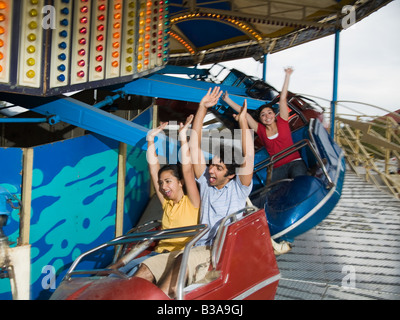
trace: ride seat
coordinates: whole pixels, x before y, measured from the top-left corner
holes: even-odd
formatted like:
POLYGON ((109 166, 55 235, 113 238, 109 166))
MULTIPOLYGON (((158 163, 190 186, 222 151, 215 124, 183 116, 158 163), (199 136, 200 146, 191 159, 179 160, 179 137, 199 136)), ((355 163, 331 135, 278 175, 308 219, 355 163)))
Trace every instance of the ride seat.
MULTIPOLYGON (((272 245, 267 221, 264 209, 257 209, 255 212, 246 214, 241 218, 230 223, 221 224, 213 245, 212 256, 212 262, 205 278, 200 281, 185 288, 184 291, 186 295, 185 299, 232 299, 236 297, 241 293, 250 290, 258 284, 268 279, 276 277, 279 273, 272 245), (251 270, 251 272, 245 272, 245 270, 251 270)), ((277 281, 273 281, 268 288, 261 288, 259 294, 264 293, 263 298, 270 299, 275 295, 277 285, 277 281)))

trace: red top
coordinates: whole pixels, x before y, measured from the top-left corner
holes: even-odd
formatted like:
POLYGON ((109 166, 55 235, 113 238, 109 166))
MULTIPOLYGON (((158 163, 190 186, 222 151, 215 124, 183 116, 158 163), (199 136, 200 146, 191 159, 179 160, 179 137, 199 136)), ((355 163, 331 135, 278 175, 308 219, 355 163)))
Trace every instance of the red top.
MULTIPOLYGON (((290 129, 288 122, 283 119, 278 115, 276 118, 276 121, 278 133, 277 137, 273 139, 267 137, 266 129, 264 125, 260 123, 258 123, 257 133, 260 138, 270 157, 271 157, 282 150, 287 148, 293 145, 293 142, 290 129)), ((292 161, 301 157, 298 151, 296 151, 274 164, 274 168, 276 168, 292 161)))

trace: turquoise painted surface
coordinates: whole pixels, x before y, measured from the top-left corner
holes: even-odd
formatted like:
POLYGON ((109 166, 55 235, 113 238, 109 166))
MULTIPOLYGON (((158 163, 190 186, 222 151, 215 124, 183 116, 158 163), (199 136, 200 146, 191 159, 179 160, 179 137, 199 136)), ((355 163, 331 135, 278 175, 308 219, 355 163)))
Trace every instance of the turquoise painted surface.
MULTIPOLYGON (((32 268, 31 275, 31 299, 48 299, 57 286, 76 257, 82 253, 114 237, 115 225, 119 142, 97 135, 88 135, 81 137, 41 146, 34 147, 34 155, 32 185, 32 206, 30 235, 32 268)), ((137 146, 128 146, 124 223, 124 232, 135 225, 148 202, 150 182, 145 152, 142 147, 146 139, 137 146)), ((20 149, 0 149, 1 176, 9 185, 9 175, 19 175, 19 188, 21 177, 22 153, 20 149), (9 172, 7 177, 4 172, 9 172)), ((79 265, 79 269, 106 267, 112 257, 112 251, 109 250, 84 261, 79 265)), ((12 213, 13 218, 6 232, 10 239, 16 240, 18 236, 18 214, 12 213)), ((2 279, 0 283, 0 299, 11 299, 10 288, 8 279, 2 279)), ((133 122, 151 127, 151 108, 133 122)))
MULTIPOLYGON (((21 149, 9 148, 0 148, 0 186, 20 199, 21 194, 22 176, 21 177, 23 153, 21 149)), ((8 237, 10 242, 16 242, 19 235, 19 209, 13 209, 11 206, 7 205, 7 210, 10 214, 7 225, 3 228, 4 232, 8 237)), ((8 279, 0 279, 0 299, 11 299, 10 284, 8 279)))
POLYGON ((34 148, 34 155, 32 187, 32 209, 30 242, 32 246, 31 254, 32 266, 32 299, 46 299, 58 284, 73 260, 83 252, 109 239, 113 238, 115 221, 117 185, 118 142, 91 135, 34 148), (54 275, 58 276, 54 285, 54 275))
MULTIPOLYGON (((146 156, 147 142, 144 138, 138 145, 134 147, 129 145, 127 147, 125 194, 124 220, 123 233, 125 233, 135 226, 139 220, 141 215, 147 204, 150 187, 150 176, 146 156)), ((152 106, 135 118, 133 122, 147 128, 152 128, 152 118, 153 110, 152 106)))
POLYGON ((123 233, 128 232, 131 228, 137 224, 148 202, 150 186, 150 177, 146 157, 146 152, 138 148, 128 146, 127 151, 127 162, 125 190, 124 217, 123 233))

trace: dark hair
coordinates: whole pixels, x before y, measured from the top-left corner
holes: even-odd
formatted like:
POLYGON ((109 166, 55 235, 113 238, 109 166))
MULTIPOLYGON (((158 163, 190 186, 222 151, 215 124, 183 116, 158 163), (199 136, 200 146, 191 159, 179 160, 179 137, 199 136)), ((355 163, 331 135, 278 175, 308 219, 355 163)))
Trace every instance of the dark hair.
POLYGON ((255 113, 255 117, 258 121, 260 119, 260 115, 262 110, 266 108, 270 108, 276 115, 277 113, 278 108, 277 110, 278 105, 277 104, 267 103, 262 105, 257 109, 256 109, 255 113))
POLYGON ((232 146, 226 147, 222 142, 219 146, 214 149, 214 156, 218 156, 220 160, 220 163, 223 163, 226 167, 228 172, 224 175, 227 176, 235 174, 236 174, 236 169, 240 167, 240 163, 239 165, 236 161, 237 158, 241 159, 242 155, 242 152, 236 148, 232 146))
POLYGON ((183 178, 183 176, 181 164, 177 163, 179 164, 168 164, 162 167, 158 172, 158 179, 160 179, 161 173, 167 171, 172 171, 172 175, 176 177, 178 180, 182 180, 183 178))

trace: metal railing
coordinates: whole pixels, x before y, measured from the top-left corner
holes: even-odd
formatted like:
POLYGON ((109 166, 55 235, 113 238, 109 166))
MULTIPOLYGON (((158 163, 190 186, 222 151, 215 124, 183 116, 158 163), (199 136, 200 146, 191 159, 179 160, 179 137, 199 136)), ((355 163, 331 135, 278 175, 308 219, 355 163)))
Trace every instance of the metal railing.
POLYGON ((75 271, 75 269, 82 259, 93 253, 103 249, 107 247, 127 244, 136 242, 140 242, 127 254, 126 263, 133 259, 148 248, 154 241, 168 239, 186 237, 192 237, 197 238, 199 234, 203 234, 204 229, 208 228, 205 224, 196 225, 178 228, 143 232, 139 232, 118 237, 112 240, 98 246, 82 254, 74 261, 63 280, 70 280, 72 275, 95 274, 101 273, 103 275, 110 274, 114 274, 122 278, 129 278, 126 274, 114 269, 101 269, 83 270, 75 271))
MULTIPOLYGON (((400 200, 400 114, 373 104, 357 101, 340 100, 335 103, 335 140, 345 153, 346 160, 351 170, 366 181, 375 184, 375 186, 388 192, 400 200)), ((311 95, 301 94, 318 100, 322 103, 326 103, 325 113, 323 113, 330 124, 331 110, 331 100, 311 95)))
MULTIPOLYGON (((231 224, 237 221, 240 214, 249 213, 253 213, 259 209, 253 206, 254 207, 246 207, 227 216, 221 220, 211 251, 211 264, 214 270, 218 264, 221 253, 225 240, 227 229, 230 224, 227 224, 227 221, 231 220, 231 224)), ((186 245, 183 253, 180 267, 178 276, 177 289, 177 300, 184 300, 184 287, 186 280, 187 266, 190 252, 191 248, 210 228, 205 229, 195 237, 186 245)))
MULTIPOLYGON (((283 150, 276 154, 271 157, 261 161, 255 165, 254 174, 261 170, 267 168, 268 174, 266 185, 268 185, 272 176, 273 169, 273 165, 277 162, 281 160, 295 152, 307 146, 309 147, 318 163, 322 171, 328 182, 327 188, 331 188, 335 185, 328 173, 328 171, 324 163, 314 145, 309 139, 304 139, 295 143, 291 146, 283 150)), ((262 179, 256 175, 260 180, 262 179)))
POLYGON ((178 275, 177 285, 176 296, 177 296, 177 300, 183 300, 184 296, 184 294, 183 289, 186 282, 186 278, 187 266, 190 250, 195 243, 209 231, 209 227, 207 225, 203 230, 194 237, 185 247, 183 253, 180 267, 178 275))
POLYGON ((372 182, 380 189, 384 188, 399 199, 400 197, 400 176, 398 172, 400 169, 400 125, 391 117, 379 117, 371 121, 363 121, 359 116, 355 121, 347 119, 343 117, 337 117, 335 133, 335 139, 340 146, 345 152, 347 161, 354 172, 359 176, 363 177, 368 182, 372 182))
POLYGON ((230 219, 232 224, 237 221, 240 214, 246 214, 257 212, 258 208, 254 206, 246 207, 236 212, 225 217, 221 222, 215 238, 211 253, 211 262, 213 269, 215 269, 219 261, 224 243, 228 226, 230 226, 225 224, 230 219))

